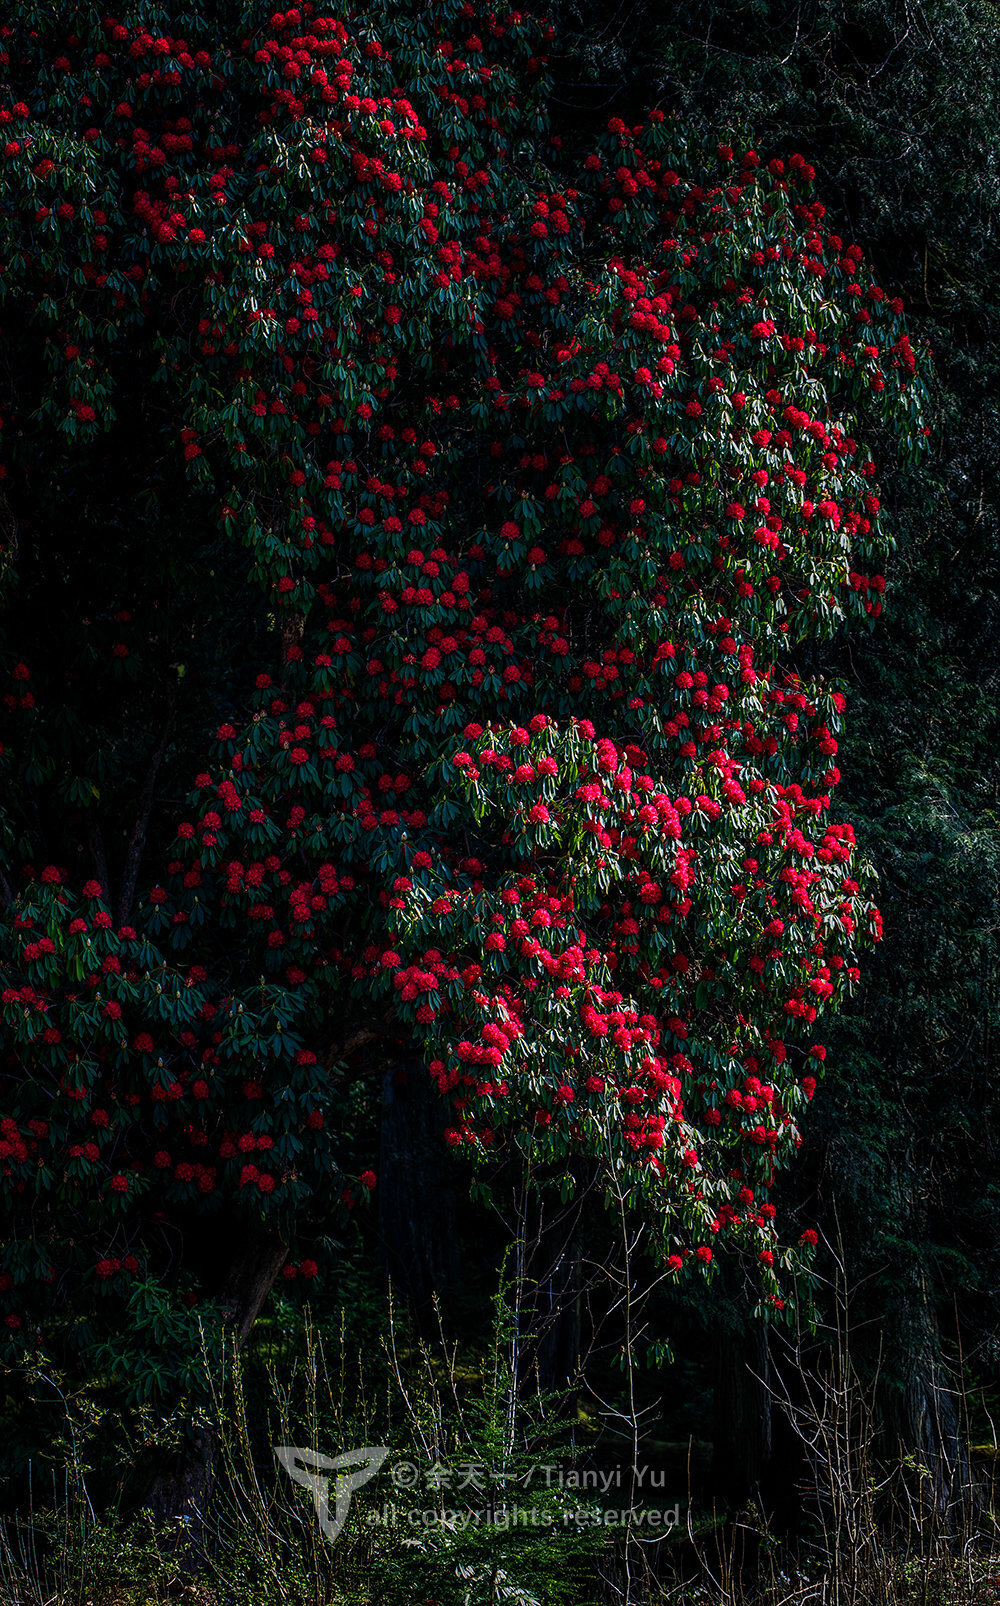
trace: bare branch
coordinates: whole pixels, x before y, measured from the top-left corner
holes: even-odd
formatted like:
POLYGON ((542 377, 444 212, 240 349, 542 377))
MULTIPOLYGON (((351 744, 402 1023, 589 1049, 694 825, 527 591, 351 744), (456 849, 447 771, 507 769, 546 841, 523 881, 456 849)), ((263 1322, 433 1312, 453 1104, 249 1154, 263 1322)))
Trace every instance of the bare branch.
POLYGON ((154 800, 156 778, 167 748, 174 723, 175 702, 172 694, 165 727, 151 757, 140 795, 137 816, 128 847, 121 885, 117 916, 119 927, 127 922, 131 911, 154 800))

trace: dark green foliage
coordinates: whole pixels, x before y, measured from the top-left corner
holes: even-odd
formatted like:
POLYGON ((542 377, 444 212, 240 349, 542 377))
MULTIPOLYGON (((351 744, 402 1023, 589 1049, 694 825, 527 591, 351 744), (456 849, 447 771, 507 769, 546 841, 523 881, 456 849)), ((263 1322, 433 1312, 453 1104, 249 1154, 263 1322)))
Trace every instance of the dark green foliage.
MULTIPOLYGON (((912 1335, 902 1307, 915 1274, 929 1274, 941 1324, 955 1340, 957 1311, 966 1365, 991 1389, 996 1385, 1000 1222, 997 1094, 993 1064, 997 1015, 1000 753, 997 740, 1000 606, 997 311, 999 294, 1000 26, 992 5, 938 0, 923 6, 828 0, 816 7, 733 4, 646 5, 619 14, 621 70, 636 101, 655 87, 661 103, 708 136, 739 128, 767 155, 801 149, 815 165, 833 225, 866 242, 884 283, 904 296, 912 326, 934 349, 936 374, 931 458, 894 486, 897 551, 890 573, 885 627, 844 659, 853 687, 843 773, 859 835, 877 865, 886 941, 865 974, 861 1005, 835 1030, 826 1079, 814 1105, 809 1164, 790 1187, 791 1201, 801 1202, 814 1178, 828 1213, 835 1202, 853 1276, 881 1269, 872 1300, 902 1312, 894 1363, 902 1383, 912 1335)), ((601 94, 595 20, 581 13, 578 51, 595 100, 601 94)))

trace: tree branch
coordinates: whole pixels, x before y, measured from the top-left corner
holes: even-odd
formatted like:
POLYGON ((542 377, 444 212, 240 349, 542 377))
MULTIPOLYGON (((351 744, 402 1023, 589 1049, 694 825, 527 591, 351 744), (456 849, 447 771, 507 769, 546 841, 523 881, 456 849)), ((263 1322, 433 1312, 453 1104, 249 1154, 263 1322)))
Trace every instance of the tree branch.
POLYGON ((91 818, 88 829, 88 844, 91 852, 96 878, 101 886, 104 899, 110 903, 110 884, 105 846, 100 821, 95 817, 91 818))
POLYGON ((126 857, 119 898, 117 922, 119 926, 127 923, 131 910, 154 799, 156 777, 167 748, 174 722, 174 699, 172 695, 167 719, 163 732, 152 755, 140 796, 137 815, 126 857))

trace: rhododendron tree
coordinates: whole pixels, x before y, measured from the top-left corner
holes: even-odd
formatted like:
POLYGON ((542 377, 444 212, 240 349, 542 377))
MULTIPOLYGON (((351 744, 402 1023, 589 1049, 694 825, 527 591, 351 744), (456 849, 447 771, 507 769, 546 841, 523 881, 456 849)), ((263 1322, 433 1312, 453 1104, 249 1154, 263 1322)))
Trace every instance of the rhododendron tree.
POLYGON ((710 1265, 722 1243, 751 1258, 776 1308, 785 1264, 766 1190, 793 1152, 823 1056, 816 1021, 848 997, 878 923, 850 827, 830 812, 844 699, 816 670, 815 643, 881 612, 884 532, 871 448, 916 449, 922 392, 898 303, 874 285, 859 250, 828 231, 802 158, 761 162, 753 151, 687 152, 676 122, 657 110, 634 128, 614 119, 589 152, 566 149, 547 121, 544 23, 471 5, 366 6, 358 16, 234 3, 175 14, 156 3, 65 18, 19 0, 1 33, 0 324, 4 531, 0 1131, 6 1237, 0 1277, 11 1347, 63 1331, 88 1348, 128 1321, 136 1389, 153 1387, 138 1350, 202 1294, 230 1301, 245 1332, 287 1254, 297 1267, 296 1222, 376 1180, 344 1176, 339 1141, 352 1104, 342 1067, 350 1043, 384 1030, 407 1038, 451 1107, 448 1141, 473 1155, 518 1151, 556 1176, 585 1160, 649 1224, 664 1265, 679 1278, 710 1265))

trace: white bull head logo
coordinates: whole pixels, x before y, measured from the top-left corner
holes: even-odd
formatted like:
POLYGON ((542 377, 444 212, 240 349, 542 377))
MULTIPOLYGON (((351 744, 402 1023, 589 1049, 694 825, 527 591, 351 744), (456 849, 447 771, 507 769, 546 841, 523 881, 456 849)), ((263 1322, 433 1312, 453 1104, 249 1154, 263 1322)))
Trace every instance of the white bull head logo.
POLYGON ((344 1528, 353 1491, 366 1483, 376 1475, 390 1451, 384 1447, 361 1447, 331 1458, 320 1455, 310 1450, 291 1446, 275 1447, 275 1454, 291 1478, 297 1483, 311 1491, 321 1531, 329 1539, 334 1540, 344 1528), (331 1515, 330 1486, 332 1478, 334 1482, 333 1510, 331 1515))

